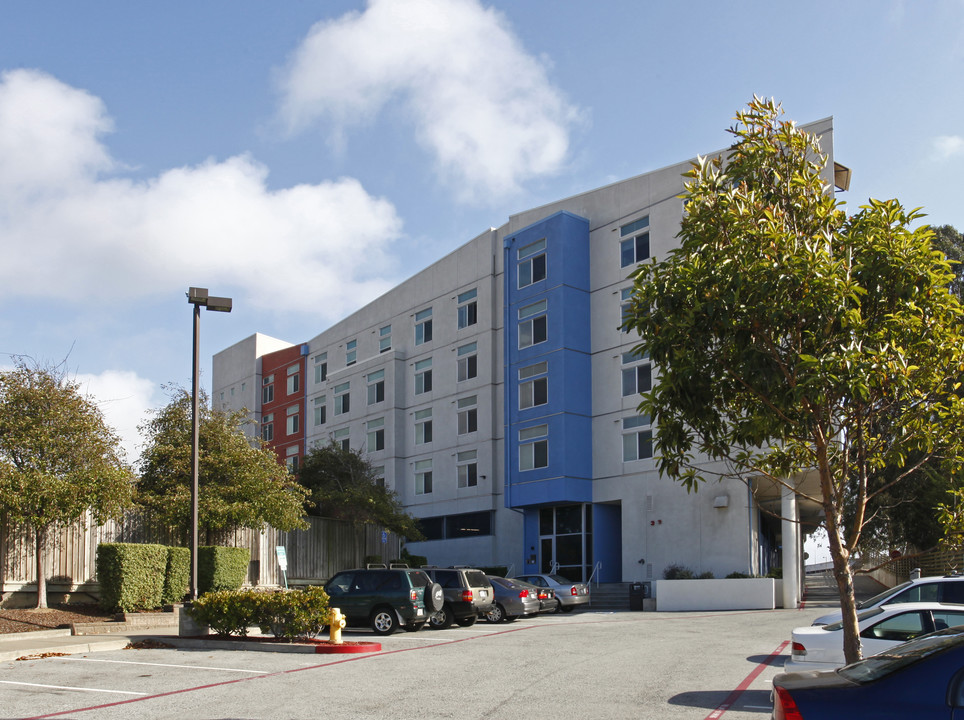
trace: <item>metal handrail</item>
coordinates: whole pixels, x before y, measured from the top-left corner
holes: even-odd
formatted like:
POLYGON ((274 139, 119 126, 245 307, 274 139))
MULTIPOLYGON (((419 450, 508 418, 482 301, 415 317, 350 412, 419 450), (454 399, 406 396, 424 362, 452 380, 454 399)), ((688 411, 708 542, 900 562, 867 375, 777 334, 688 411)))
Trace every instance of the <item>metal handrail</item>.
MULTIPOLYGON (((602 561, 597 561, 593 568, 592 572, 586 584, 591 584, 598 570, 602 568, 602 561)), ((596 587, 599 588, 599 581, 597 578, 596 583, 596 587)))
POLYGON ((510 565, 506 572, 506 573, 505 577, 510 578, 514 576, 514 564, 510 565))
POLYGON ((555 561, 551 567, 550 572, 550 574, 554 574, 558 572, 560 566, 558 561, 555 561))

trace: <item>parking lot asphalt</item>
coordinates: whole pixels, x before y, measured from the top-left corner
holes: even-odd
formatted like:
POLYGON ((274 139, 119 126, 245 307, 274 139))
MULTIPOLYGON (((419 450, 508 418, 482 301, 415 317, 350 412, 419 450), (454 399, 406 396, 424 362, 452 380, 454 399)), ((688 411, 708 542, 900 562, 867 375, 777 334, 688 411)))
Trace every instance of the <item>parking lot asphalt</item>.
POLYGON ((68 655, 52 649, 66 638, 47 638, 20 659, 0 661, 0 718, 307 718, 311 717, 394 718, 497 718, 536 713, 539 717, 761 719, 769 716, 769 684, 787 657, 790 631, 824 612, 829 602, 807 602, 803 609, 712 613, 605 612, 589 611, 537 617, 506 624, 478 623, 472 627, 374 637, 370 631, 346 631, 346 639, 379 640, 382 652, 360 655, 306 655, 195 648, 146 647, 124 650, 115 645, 154 637, 163 642, 164 633, 140 633, 108 638, 88 636, 68 655), (97 652, 99 642, 116 644, 97 652))

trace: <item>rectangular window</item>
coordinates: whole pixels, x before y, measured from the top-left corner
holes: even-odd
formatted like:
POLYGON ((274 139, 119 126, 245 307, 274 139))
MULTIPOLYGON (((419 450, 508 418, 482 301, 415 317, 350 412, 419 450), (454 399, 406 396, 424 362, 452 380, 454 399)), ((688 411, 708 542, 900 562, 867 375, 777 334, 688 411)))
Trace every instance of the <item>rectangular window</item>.
POLYGON ((549 363, 544 361, 518 369, 519 371, 519 409, 523 410, 540 405, 544 405, 549 402, 549 378, 540 376, 549 372, 549 363))
POLYGON ((477 450, 471 450, 457 453, 457 484, 459 488, 475 487, 478 483, 477 466, 477 450))
POLYGON ((385 466, 384 465, 380 466, 372 466, 372 474, 374 478, 376 485, 383 488, 386 486, 385 473, 385 466))
POLYGON ((457 400, 458 413, 457 417, 458 431, 459 436, 477 431, 477 396, 472 396, 457 400))
POLYGON ((287 394, 293 394, 298 392, 300 385, 299 365, 296 364, 288 367, 286 372, 287 376, 287 394))
POLYGON ((652 431, 648 428, 651 424, 649 416, 635 416, 628 418, 624 418, 622 423, 623 429, 623 461, 628 462, 652 457, 653 453, 652 444, 652 431))
POLYGON ((286 466, 289 472, 293 473, 297 472, 299 465, 299 446, 296 445, 286 448, 286 466))
POLYGON ((326 381, 327 377, 327 351, 314 356, 314 377, 315 383, 320 383, 326 381))
POLYGON ((368 387, 368 404, 370 405, 384 401, 385 397, 385 393, 384 370, 380 370, 367 375, 368 387))
POLYGON ((432 358, 428 358, 415 363, 415 387, 414 391, 416 395, 432 391, 432 358))
POLYGON ((327 416, 326 396, 322 395, 313 399, 313 408, 314 426, 320 426, 326 424, 327 416))
POLYGON ((262 438, 264 441, 269 442, 273 440, 273 414, 268 414, 263 417, 261 429, 262 438))
POLYGON ((621 268, 637 264, 648 258, 650 254, 649 233, 649 218, 646 217, 620 227, 620 258, 621 268))
POLYGON ((298 405, 290 406, 286 411, 286 430, 288 435, 296 434, 299 432, 300 426, 299 418, 300 418, 299 412, 300 408, 298 405))
POLYGON ((620 305, 620 321, 619 328, 625 333, 629 333, 632 329, 624 324, 632 318, 631 300, 633 293, 633 287, 622 289, 620 295, 621 304, 620 305))
POLYGON ((651 390, 651 367, 649 364, 639 365, 639 366, 622 369, 622 397, 634 396, 651 390))
POLYGON ((477 343, 474 342, 469 344, 459 347, 457 351, 457 381, 460 382, 477 377, 477 343))
POLYGON ((458 329, 462 329, 477 323, 477 289, 472 289, 458 295, 458 329))
POLYGON ((546 278, 546 240, 542 239, 518 249, 518 288, 523 288, 546 278))
POLYGON ((445 520, 445 538, 479 537, 492 534, 492 511, 483 511, 482 512, 466 513, 447 516, 445 520))
POLYGON ((432 459, 415 462, 415 495, 431 494, 432 490, 432 459))
POLYGON ((262 394, 262 403, 266 404, 274 401, 274 388, 273 386, 274 378, 273 374, 263 378, 262 385, 263 383, 262 394))
POLYGON ((366 422, 367 432, 367 448, 369 452, 384 450, 385 444, 385 432, 384 428, 385 422, 383 417, 366 422))
POLYGON ((432 341, 432 308, 428 308, 416 313, 415 318, 415 346, 419 345, 432 341))
POLYGON ((432 442, 433 431, 432 428, 432 408, 422 409, 414 413, 415 425, 415 444, 418 445, 432 442))
POLYGON ((335 386, 334 391, 334 415, 337 416, 343 414, 348 413, 350 409, 350 381, 335 386))
POLYGON ((519 431, 519 443, 520 471, 524 471, 548 467, 548 425, 540 425, 528 428, 519 431))
POLYGON ((346 366, 350 366, 356 363, 357 357, 357 340, 353 339, 346 343, 346 366))
POLYGON ((519 321, 519 334, 518 343, 520 349, 547 341, 547 300, 543 300, 520 308, 518 312, 519 321))
POLYGON ((379 328, 379 353, 390 351, 392 347, 391 336, 391 325, 390 325, 379 328))
POLYGON ((341 428, 333 432, 332 437, 333 441, 344 451, 350 451, 350 430, 349 426, 344 428, 341 428))

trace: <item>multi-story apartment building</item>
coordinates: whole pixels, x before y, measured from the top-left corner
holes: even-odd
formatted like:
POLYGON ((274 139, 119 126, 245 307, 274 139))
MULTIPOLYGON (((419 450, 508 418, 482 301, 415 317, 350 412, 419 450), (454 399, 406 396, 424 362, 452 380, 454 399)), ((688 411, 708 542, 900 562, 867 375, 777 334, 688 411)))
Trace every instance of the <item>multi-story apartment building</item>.
MULTIPOLYGON (((680 193, 688 161, 511 216, 508 223, 484 233, 305 343, 291 346, 256 334, 214 357, 214 393, 223 401, 237 385, 277 389, 250 406, 266 437, 289 466, 311 445, 333 441, 364 450, 410 513, 420 518, 428 539, 410 547, 436 564, 509 565, 517 574, 554 568, 572 578, 629 581, 658 578, 666 566, 677 564, 721 577, 731 572, 760 573, 779 563, 782 542, 784 566, 798 567, 802 540, 796 524, 767 514, 801 516, 795 499, 763 485, 724 479, 693 494, 659 475, 654 465, 650 419, 637 413, 638 395, 656 381, 657 369, 633 351, 638 338, 619 329, 636 264, 674 248, 683 208, 680 193)), ((832 181, 832 120, 810 124, 830 156, 827 174, 832 181)))

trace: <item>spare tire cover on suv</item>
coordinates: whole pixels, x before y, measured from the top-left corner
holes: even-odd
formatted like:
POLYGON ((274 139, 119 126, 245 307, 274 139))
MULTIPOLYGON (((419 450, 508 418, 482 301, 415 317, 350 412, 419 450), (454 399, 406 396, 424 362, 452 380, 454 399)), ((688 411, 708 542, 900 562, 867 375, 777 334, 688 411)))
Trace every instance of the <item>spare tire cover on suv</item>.
POLYGON ((433 582, 425 587, 423 599, 427 613, 431 614, 441 609, 444 604, 444 593, 440 584, 433 582))

